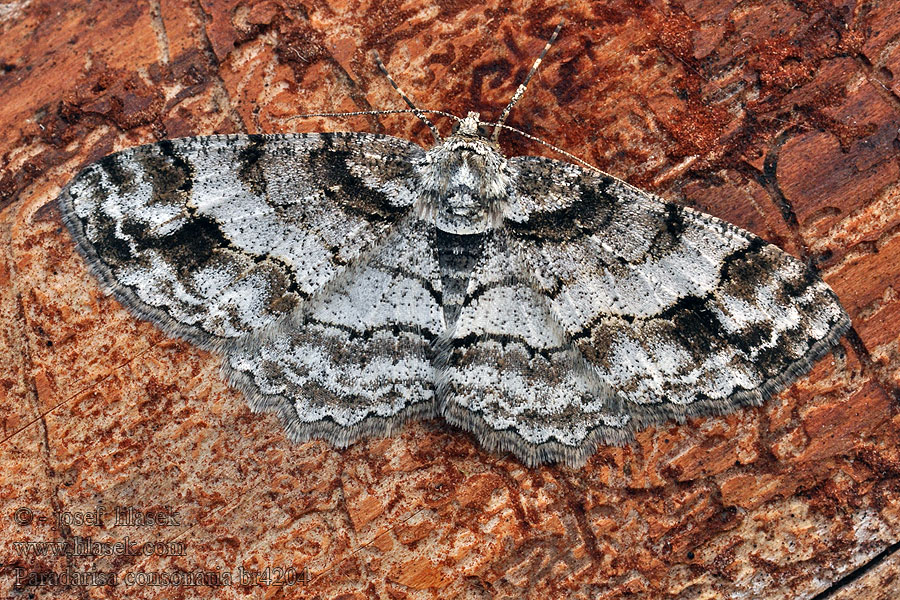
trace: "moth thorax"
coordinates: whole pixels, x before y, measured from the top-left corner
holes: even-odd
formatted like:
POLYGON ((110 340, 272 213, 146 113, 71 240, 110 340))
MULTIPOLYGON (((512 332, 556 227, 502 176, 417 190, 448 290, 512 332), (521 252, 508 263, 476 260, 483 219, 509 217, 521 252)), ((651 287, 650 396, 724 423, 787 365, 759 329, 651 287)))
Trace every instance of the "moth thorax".
POLYGON ((500 224, 510 199, 513 181, 506 159, 487 140, 465 136, 453 136, 428 151, 425 158, 416 168, 420 178, 422 194, 418 202, 419 214, 426 218, 433 219, 436 227, 449 233, 460 234, 481 233, 500 224))

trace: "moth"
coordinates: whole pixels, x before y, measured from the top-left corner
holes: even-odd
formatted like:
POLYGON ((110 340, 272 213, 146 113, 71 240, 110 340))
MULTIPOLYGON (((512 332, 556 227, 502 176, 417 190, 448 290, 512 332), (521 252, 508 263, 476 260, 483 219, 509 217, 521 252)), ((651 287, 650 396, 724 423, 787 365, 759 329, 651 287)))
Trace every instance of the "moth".
POLYGON ((167 140, 118 152, 84 168, 62 191, 57 201, 64 221, 94 275, 133 314, 222 357, 224 373, 255 411, 276 412, 291 440, 325 439, 342 448, 365 436, 389 436, 406 420, 440 417, 471 434, 488 450, 512 452, 528 466, 556 462, 579 466, 602 444, 622 444, 647 425, 757 406, 805 372, 836 343, 851 323, 835 294, 811 268, 753 234, 711 216, 663 200, 595 169, 538 156, 504 157, 496 141, 507 117, 559 32, 559 26, 496 124, 482 122, 476 112, 456 121, 455 131, 446 139, 388 76, 414 113, 433 130, 436 142, 428 150, 401 138, 365 133, 222 135, 167 140))

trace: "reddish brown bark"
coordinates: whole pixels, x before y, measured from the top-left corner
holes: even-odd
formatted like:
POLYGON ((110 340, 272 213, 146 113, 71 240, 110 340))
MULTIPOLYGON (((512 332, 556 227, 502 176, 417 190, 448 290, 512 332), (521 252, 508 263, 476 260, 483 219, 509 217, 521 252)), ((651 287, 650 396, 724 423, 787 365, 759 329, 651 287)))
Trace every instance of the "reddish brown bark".
MULTIPOLYGON (((57 585, 25 586, 38 597, 187 597, 212 593, 207 587, 124 585, 126 573, 293 567, 313 579, 287 588, 231 584, 216 591, 220 597, 411 598, 489 597, 548 598, 833 597, 895 597, 900 527, 900 461, 897 406, 900 383, 900 139, 900 2, 802 2, 567 3, 505 8, 506 3, 354 3, 155 0, 102 3, 20 0, 0 7, 0 349, 0 590, 12 594, 17 571, 108 571, 122 578, 116 588, 57 585), (438 422, 415 423, 390 439, 372 439, 340 452, 321 442, 291 445, 275 418, 252 414, 218 374, 218 359, 129 316, 88 274, 51 201, 80 167, 116 149, 165 138, 219 132, 275 132, 346 129, 377 131, 427 143, 430 135, 414 118, 289 120, 295 113, 402 107, 370 56, 376 49, 401 85, 425 107, 497 116, 560 17, 568 23, 510 122, 646 189, 737 223, 820 267, 848 310, 855 326, 837 353, 761 409, 647 430, 628 448, 603 448, 583 469, 525 468, 514 459, 482 452, 469 436, 438 422), (167 540, 186 544, 183 556, 24 557, 13 541, 73 539, 78 535, 109 542, 167 540), (15 509, 30 508, 36 517, 94 512, 101 506, 178 511, 179 526, 131 528, 40 522, 16 524, 15 509)), ((508 154, 548 153, 547 149, 510 135, 502 139, 508 154)))

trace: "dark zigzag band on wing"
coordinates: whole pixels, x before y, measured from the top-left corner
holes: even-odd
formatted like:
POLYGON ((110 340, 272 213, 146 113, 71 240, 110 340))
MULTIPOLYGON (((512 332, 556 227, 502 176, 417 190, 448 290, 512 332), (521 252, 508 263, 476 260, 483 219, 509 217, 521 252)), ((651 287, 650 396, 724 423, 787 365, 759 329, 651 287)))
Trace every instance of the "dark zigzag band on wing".
POLYGON ((292 439, 299 441, 316 438, 325 438, 342 447, 365 435, 388 435, 410 417, 432 418, 435 414, 431 367, 427 340, 404 333, 395 336, 390 330, 364 341, 341 343, 342 337, 330 337, 326 329, 311 329, 278 333, 290 335, 250 349, 241 347, 228 352, 222 368, 226 376, 243 393, 254 411, 274 412, 280 417, 292 439))
MULTIPOLYGON (((281 423, 289 439, 298 443, 322 438, 338 448, 344 448, 363 438, 369 437, 390 436, 401 429, 406 421, 416 419, 432 419, 438 415, 433 401, 411 403, 404 409, 390 416, 382 416, 372 410, 357 422, 352 424, 340 423, 331 415, 325 415, 321 419, 310 422, 303 420, 296 404, 284 396, 268 396, 260 394, 253 379, 245 373, 231 369, 226 361, 223 365, 223 373, 229 383, 244 394, 252 411, 274 413, 281 423)), ((325 399, 327 404, 336 405, 346 401, 345 396, 336 394, 320 386, 310 385, 303 389, 303 393, 320 400, 325 399)))
POLYGON ((60 194, 59 204, 63 218, 95 275, 114 296, 139 316, 153 322, 166 331, 208 348, 255 330, 294 309, 349 266, 388 233, 393 223, 414 204, 414 192, 406 187, 413 159, 422 153, 421 148, 403 140, 365 134, 310 134, 302 135, 218 136, 165 141, 120 152, 84 169, 60 194))
MULTIPOLYGON (((482 446, 490 452, 510 452, 529 467, 547 463, 560 462, 572 467, 580 466, 602 445, 623 445, 633 440, 635 433, 649 426, 658 425, 673 419, 680 423, 693 416, 729 414, 742 407, 759 406, 812 368, 814 363, 831 351, 851 325, 848 320, 834 328, 828 336, 815 343, 806 355, 792 364, 787 370, 754 389, 739 391, 724 399, 714 401, 700 397, 691 405, 692 411, 672 411, 668 405, 635 407, 629 402, 619 403, 621 414, 629 414, 629 419, 613 426, 597 423, 578 444, 564 443, 552 435, 547 441, 537 444, 530 443, 523 438, 518 427, 513 425, 500 429, 494 429, 493 422, 486 419, 484 410, 445 409, 441 414, 451 422, 469 431, 475 432, 482 446)), ((609 413, 616 414, 612 405, 609 413)))
MULTIPOLYGON (((577 342, 586 357, 597 364, 604 373, 620 368, 625 354, 644 354, 667 343, 682 355, 685 369, 666 372, 656 394, 634 377, 627 381, 618 380, 618 385, 645 409, 654 413, 653 422, 671 418, 682 419, 699 414, 720 414, 734 404, 759 404, 797 377, 809 370, 814 362, 846 332, 850 324, 832 291, 809 270, 791 259, 791 263, 768 272, 784 275, 790 266, 798 270, 795 279, 771 278, 757 281, 756 290, 771 290, 771 297, 795 297, 795 302, 788 309, 767 301, 767 297, 744 296, 745 280, 722 280, 718 287, 703 297, 687 296, 657 316, 631 320, 608 318, 595 325, 589 335, 577 342), (760 305, 756 320, 743 323, 732 321, 735 305, 744 307, 753 301, 760 305), (717 356, 723 358, 718 364, 711 363, 707 372, 692 380, 687 379, 690 372, 717 356), (629 349, 618 353, 609 349, 624 343, 629 349)), ((776 248, 767 245, 759 251, 775 260, 788 258, 776 248)), ((746 260, 754 260, 753 255, 747 255, 746 260)))
MULTIPOLYGON (((617 316, 629 324, 633 324, 636 321, 646 321, 651 319, 670 320, 689 318, 697 313, 697 302, 708 298, 712 292, 711 290, 702 297, 691 295, 681 296, 673 304, 661 309, 655 315, 638 315, 622 314, 617 316)), ((718 282, 729 279, 729 273, 734 262, 745 259, 748 255, 754 255, 768 245, 760 238, 753 236, 749 245, 739 249, 724 258, 719 270, 718 282)), ((605 314, 597 314, 592 320, 570 334, 572 340, 578 342, 591 336, 594 329, 603 319, 610 318, 605 314)), ((552 301, 564 287, 558 284, 546 294, 552 301)), ((812 274, 811 270, 806 272, 812 274)))
MULTIPOLYGON (((496 427, 497 406, 476 409, 464 408, 448 403, 442 413, 452 422, 477 434, 483 445, 492 450, 511 451, 527 464, 531 465, 549 461, 561 461, 571 464, 579 464, 592 453, 598 444, 619 444, 630 440, 637 429, 673 418, 683 421, 685 417, 697 414, 719 414, 733 411, 735 406, 758 405, 805 371, 833 345, 846 329, 848 323, 836 323, 832 334, 820 342, 813 342, 808 353, 791 364, 777 366, 764 383, 752 389, 737 389, 729 396, 713 399, 698 393, 686 411, 680 406, 635 404, 615 398, 608 398, 607 417, 632 413, 638 417, 612 426, 602 423, 594 425, 580 442, 566 443, 551 435, 545 442, 533 444, 520 435, 518 426, 496 427), (487 412, 491 420, 484 417, 487 412)), ((573 346, 569 343, 551 348, 534 348, 524 336, 488 333, 481 329, 445 343, 444 350, 461 354, 477 350, 490 342, 496 343, 497 351, 456 361, 455 366, 464 371, 475 365, 501 364, 489 385, 494 392, 503 376, 502 370, 510 367, 508 356, 516 352, 530 361, 540 356, 546 363, 537 370, 546 373, 552 369, 553 354, 562 354, 573 346)), ((680 336, 685 332, 702 332, 705 325, 716 321, 690 305, 697 297, 687 296, 654 318, 646 317, 624 319, 624 326, 633 326, 635 322, 655 320, 673 325, 673 335, 689 341, 690 335, 680 336)), ((775 260, 780 256, 779 251, 754 236, 753 242, 733 255, 720 271, 739 282, 748 275, 740 260, 750 261, 750 265, 759 268, 758 252, 775 252, 775 260)), ((462 306, 470 307, 492 290, 515 285, 516 279, 504 271, 491 269, 474 278, 462 306)), ((833 294, 808 269, 801 269, 796 281, 785 280, 787 296, 799 295, 804 285, 816 285, 828 294, 833 294)), ((773 351, 773 356, 780 356, 786 351, 782 348, 773 351)), ((774 264, 762 272, 778 271, 774 264)), ((517 304, 511 302, 500 306, 508 308, 517 304)), ((723 338, 720 343, 728 345, 729 339, 723 338)), ((832 295, 828 306, 836 302, 832 295)), ((449 398, 454 392, 444 391, 449 398)))
POLYGON ((568 343, 544 348, 538 348, 531 346, 527 337, 520 335, 513 334, 479 333, 469 331, 464 337, 455 337, 450 340, 448 347, 454 349, 464 349, 483 342, 493 342, 504 348, 511 345, 519 345, 527 354, 529 358, 542 357, 549 361, 553 355, 560 352, 564 352, 571 349, 572 345, 568 343))
POLYGON ((593 431, 603 431, 603 435, 622 440, 628 419, 612 391, 595 373, 553 320, 548 307, 528 282, 510 253, 505 234, 496 231, 484 234, 478 261, 470 273, 465 297, 456 323, 436 343, 436 389, 440 414, 451 423, 473 432, 487 449, 512 451, 529 466, 546 460, 567 460, 593 431))
POLYGON ((565 181, 571 197, 527 198, 522 202, 537 214, 519 208, 508 228, 522 271, 533 275, 530 280, 549 305, 560 325, 605 382, 624 396, 635 427, 698 415, 729 412, 744 404, 757 405, 811 367, 847 330, 850 321, 831 290, 805 265, 750 233, 709 216, 659 200, 613 179, 595 175, 569 164, 545 159, 514 158, 526 180, 544 177, 565 181), (535 241, 536 232, 528 229, 533 221, 543 228, 570 231, 569 235, 535 241), (592 216, 588 205, 592 197, 605 199, 592 216), (591 195, 584 192, 591 186, 599 189, 591 195))
POLYGON ((357 341, 368 341, 377 335, 383 333, 388 332, 395 336, 402 334, 415 334, 431 344, 437 340, 440 334, 421 327, 418 325, 403 325, 395 323, 367 326, 363 329, 359 330, 347 325, 324 322, 310 318, 306 320, 306 324, 310 326, 316 326, 327 327, 344 333, 348 341, 352 342, 357 341))
POLYGON ((406 218, 375 251, 291 315, 260 332, 226 347, 225 374, 245 393, 253 409, 278 413, 293 440, 323 437, 343 447, 363 435, 388 434, 408 418, 435 416, 432 342, 443 332, 440 274, 433 242, 434 233, 422 221, 406 218))
POLYGON ((474 433, 486 450, 513 452, 527 467, 547 462, 562 462, 572 465, 579 464, 594 451, 598 442, 620 444, 631 438, 630 416, 623 411, 623 405, 574 350, 562 348, 553 353, 533 352, 522 342, 500 344, 487 339, 452 350, 446 364, 440 368, 444 376, 438 380, 439 412, 449 422, 474 433))

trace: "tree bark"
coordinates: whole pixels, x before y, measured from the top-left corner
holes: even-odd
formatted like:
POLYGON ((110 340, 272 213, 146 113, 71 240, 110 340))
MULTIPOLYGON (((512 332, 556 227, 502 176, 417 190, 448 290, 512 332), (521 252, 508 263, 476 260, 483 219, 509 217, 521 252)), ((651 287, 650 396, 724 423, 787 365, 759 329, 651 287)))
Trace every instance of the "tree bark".
MULTIPOLYGON (((215 592, 182 579, 151 586, 148 577, 179 572, 219 574, 216 597, 333 598, 896 598, 900 533, 900 416, 900 267, 900 2, 665 2, 465 3, 162 0, 107 2, 20 0, 0 6, 0 357, 0 592, 29 591, 39 598, 178 598, 215 592), (602 448, 583 468, 525 468, 512 457, 485 453, 470 436, 439 421, 411 423, 401 433, 336 450, 324 442, 290 444, 274 416, 253 414, 219 374, 219 356, 167 337, 101 293, 61 222, 53 198, 79 168, 123 147, 181 136, 234 132, 375 131, 429 144, 430 132, 413 117, 291 119, 295 114, 403 107, 371 56, 377 50, 395 79, 423 107, 496 119, 559 20, 567 23, 509 122, 642 188, 733 222, 816 266, 844 303, 854 325, 837 350, 763 408, 643 430, 630 446, 602 448), (149 555, 118 552, 89 557, 74 550, 86 537, 99 544, 165 542, 149 555), (115 512, 130 509, 167 517, 165 524, 124 525, 115 512), (16 541, 68 542, 61 555, 32 556, 16 541), (116 585, 83 584, 61 573, 113 573, 116 585), (276 586, 279 568, 295 576, 292 585, 276 586)), ((518 135, 503 134, 505 153, 559 155, 518 135)))

